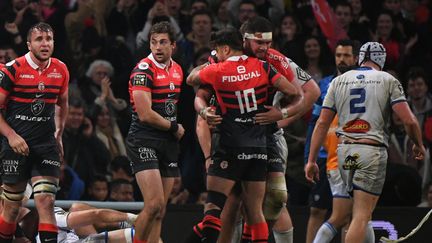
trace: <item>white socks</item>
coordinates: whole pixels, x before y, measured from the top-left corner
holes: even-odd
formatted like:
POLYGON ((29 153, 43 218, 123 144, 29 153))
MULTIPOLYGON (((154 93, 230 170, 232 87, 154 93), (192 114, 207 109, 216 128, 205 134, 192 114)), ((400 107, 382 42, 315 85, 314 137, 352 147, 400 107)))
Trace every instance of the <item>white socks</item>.
POLYGON ((368 243, 375 243, 375 236, 373 227, 372 222, 373 221, 369 221, 366 227, 366 232, 365 241, 363 242, 368 243))
POLYGON ((278 232, 273 230, 273 235, 276 243, 293 243, 293 228, 292 228, 287 231, 283 232, 278 232))
POLYGON ((324 224, 322 224, 317 233, 314 239, 313 243, 329 243, 334 238, 337 233, 337 229, 332 226, 334 225, 332 225, 326 221, 324 224))

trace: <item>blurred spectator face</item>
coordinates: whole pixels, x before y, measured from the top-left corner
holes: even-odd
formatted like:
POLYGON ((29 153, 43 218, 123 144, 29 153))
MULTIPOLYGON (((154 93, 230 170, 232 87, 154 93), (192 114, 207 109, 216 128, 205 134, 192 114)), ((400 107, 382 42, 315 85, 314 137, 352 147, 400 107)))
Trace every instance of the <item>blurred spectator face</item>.
POLYGON ((124 169, 121 168, 115 171, 113 170, 111 171, 112 177, 113 180, 120 179, 124 179, 131 182, 133 179, 133 177, 128 174, 124 169))
POLYGON ((352 5, 351 6, 353 11, 353 15, 358 16, 362 10, 362 4, 361 0, 352 0, 348 2, 352 5))
POLYGON ((179 0, 165 0, 165 3, 167 7, 168 11, 171 16, 175 16, 179 13, 181 6, 181 1, 179 0))
POLYGON ((126 8, 130 8, 134 6, 137 2, 136 0, 123 0, 124 4, 125 9, 126 8))
POLYGON ((384 1, 383 5, 384 9, 390 10, 393 14, 398 14, 400 12, 401 6, 400 0, 384 0, 384 1))
POLYGON ((1 64, 5 64, 12 60, 13 60, 18 57, 17 56, 16 52, 11 48, 7 48, 3 49, 0 49, 0 62, 1 64))
POLYGON ((425 97, 427 93, 428 89, 428 87, 425 80, 423 78, 419 77, 415 79, 409 79, 408 82, 407 89, 407 93, 410 98, 414 100, 419 100, 425 97))
POLYGON ((380 14, 377 20, 376 33, 377 31, 378 36, 390 36, 391 32, 393 28, 393 22, 391 16, 387 14, 383 13, 381 14, 380 14))
POLYGON ((318 40, 314 38, 307 39, 304 45, 304 52, 308 59, 318 59, 320 55, 320 46, 318 40))
POLYGON ((69 106, 68 115, 66 121, 66 127, 72 129, 78 129, 83 124, 84 118, 84 108, 81 107, 77 107, 69 106))
POLYGON ((239 8, 238 20, 239 20, 241 24, 242 24, 247 21, 247 20, 256 16, 257 14, 255 10, 255 6, 251 4, 245 3, 246 4, 241 4, 239 8))
POLYGON ((221 2, 221 4, 219 6, 217 14, 218 19, 222 21, 223 22, 228 22, 230 19, 228 8, 228 1, 224 0, 226 1, 221 2))
POLYGON ((27 42, 27 46, 29 50, 33 55, 35 58, 42 62, 48 60, 51 56, 53 52, 54 48, 54 41, 53 32, 49 32, 41 31, 37 29, 35 29, 31 32, 29 41, 27 42))
POLYGON ((40 0, 39 3, 40 1, 40 5, 45 6, 52 6, 55 1, 56 0, 40 0))
POLYGON ((418 4, 419 0, 401 0, 401 8, 410 13, 411 13, 415 12, 417 8, 419 3, 418 4))
POLYGON ((191 8, 191 12, 190 10, 191 14, 192 14, 199 10, 204 10, 208 8, 208 5, 206 3, 199 1, 192 3, 191 8))
POLYGON ((203 55, 198 56, 195 62, 196 66, 199 66, 207 62, 210 55, 210 52, 206 52, 206 53, 201 54, 203 55))
POLYGON ((270 40, 260 40, 246 39, 244 46, 247 52, 251 53, 251 54, 260 59, 265 59, 266 54, 268 50, 271 46, 272 41, 270 40))
POLYGON ((337 20, 341 25, 343 29, 348 28, 350 24, 352 21, 352 15, 350 7, 346 6, 344 6, 338 5, 335 10, 335 15, 337 20))
POLYGON ((111 126, 111 116, 108 108, 106 107, 108 106, 103 106, 101 111, 97 116, 97 125, 101 128, 106 128, 110 126, 111 126))
POLYGON ((108 195, 108 183, 105 181, 95 181, 90 187, 88 190, 88 194, 95 200, 100 201, 105 201, 108 195))
POLYGON ((297 25, 293 17, 291 16, 285 16, 282 21, 281 24, 281 34, 285 36, 291 36, 296 34, 297 32, 297 25))
POLYGON ((155 33, 151 35, 150 40, 150 48, 153 56, 157 62, 161 63, 165 63, 170 60, 172 54, 175 47, 175 42, 171 42, 167 33, 155 33))
POLYGON ((96 84, 100 86, 101 84, 102 79, 104 79, 107 75, 108 77, 109 72, 109 68, 103 65, 97 65, 93 70, 91 77, 92 81, 96 84))
POLYGON ((199 15, 195 15, 192 21, 192 30, 196 36, 210 36, 212 26, 211 17, 205 14, 201 14, 199 15))
POLYGON ((12 6, 14 10, 18 11, 22 9, 28 5, 28 0, 12 0, 12 6))
POLYGON ((351 67, 355 65, 356 61, 356 59, 353 54, 352 46, 342 46, 340 45, 336 47, 335 52, 335 62, 338 70, 342 73, 346 71, 351 67))
POLYGON ((116 201, 134 201, 133 194, 133 186, 130 184, 120 184, 116 190, 111 191, 110 198, 116 201))

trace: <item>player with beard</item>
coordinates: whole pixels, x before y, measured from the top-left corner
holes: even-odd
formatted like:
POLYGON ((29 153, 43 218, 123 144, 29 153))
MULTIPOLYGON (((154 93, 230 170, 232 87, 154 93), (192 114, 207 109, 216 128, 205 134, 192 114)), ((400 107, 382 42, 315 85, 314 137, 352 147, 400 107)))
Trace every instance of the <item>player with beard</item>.
POLYGON ((0 241, 5 242, 11 242, 16 226, 17 213, 24 197, 24 193, 28 180, 31 179, 36 207, 39 215, 39 234, 42 242, 56 241, 58 231, 54 215, 53 206, 58 187, 61 161, 60 157, 63 152, 61 140, 68 109, 68 89, 69 75, 66 65, 57 59, 51 57, 54 46, 54 34, 51 26, 45 23, 38 23, 30 28, 27 35, 27 41, 28 53, 8 63, 0 72, 0 106, 5 105, 5 114, 0 116, 0 131, 3 136, 1 159, 3 171, 2 177, 3 187, 4 210, 0 216, 0 241))

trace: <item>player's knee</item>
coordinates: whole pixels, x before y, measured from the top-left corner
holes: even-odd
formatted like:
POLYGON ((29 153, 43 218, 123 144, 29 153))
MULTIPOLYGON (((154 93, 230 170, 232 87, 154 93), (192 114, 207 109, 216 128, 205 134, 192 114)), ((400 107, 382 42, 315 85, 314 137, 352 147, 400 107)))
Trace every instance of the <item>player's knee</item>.
POLYGON ((0 196, 1 198, 2 199, 11 202, 15 203, 19 203, 24 199, 25 191, 13 191, 5 189, 4 188, 0 196))
POLYGON ((276 220, 279 216, 282 209, 286 206, 287 198, 287 192, 286 185, 284 177, 274 177, 276 178, 271 178, 267 181, 266 196, 264 203, 264 215, 267 220, 276 220))
POLYGON ((156 199, 152 199, 147 202, 145 202, 145 209, 151 218, 155 218, 160 217, 161 214, 164 207, 164 203, 163 199, 155 198, 156 199))

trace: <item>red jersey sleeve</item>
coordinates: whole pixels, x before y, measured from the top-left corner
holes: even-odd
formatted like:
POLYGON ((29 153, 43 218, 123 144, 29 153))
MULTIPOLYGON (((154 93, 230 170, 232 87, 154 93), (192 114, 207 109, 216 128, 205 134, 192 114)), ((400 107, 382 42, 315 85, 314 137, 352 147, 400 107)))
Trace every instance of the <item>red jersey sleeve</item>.
POLYGON ((64 73, 64 81, 60 90, 60 94, 62 94, 67 91, 70 77, 69 72, 67 66, 63 63, 62 62, 63 66, 63 69, 62 69, 64 73))
POLYGON ((140 62, 132 71, 130 77, 131 91, 139 90, 151 92, 151 90, 153 86, 153 80, 154 70, 151 69, 150 65, 146 62, 140 62))
POLYGON ((295 80, 295 76, 293 72, 290 67, 289 60, 288 58, 281 53, 274 49, 269 49, 267 54, 266 59, 270 64, 274 66, 277 71, 278 72, 285 77, 288 81, 292 82, 295 80))
POLYGON ((269 81, 271 85, 274 85, 277 79, 278 80, 281 76, 281 74, 277 72, 276 68, 272 66, 272 65, 267 62, 262 62, 262 64, 263 68, 267 74, 268 78, 269 81))
POLYGON ((219 64, 213 64, 209 65, 199 71, 199 77, 201 81, 202 84, 209 84, 211 85, 215 83, 216 81, 216 75, 219 64))

